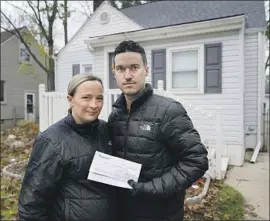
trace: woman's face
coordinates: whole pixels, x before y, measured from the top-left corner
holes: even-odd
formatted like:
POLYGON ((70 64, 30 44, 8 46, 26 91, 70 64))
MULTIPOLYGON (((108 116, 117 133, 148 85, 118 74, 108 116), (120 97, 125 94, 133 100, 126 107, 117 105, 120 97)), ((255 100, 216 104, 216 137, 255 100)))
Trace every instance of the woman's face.
POLYGON ((68 95, 68 99, 72 111, 72 115, 76 123, 80 124, 89 122, 93 121, 97 119, 102 109, 103 105, 103 87, 100 82, 96 81, 86 81, 81 84, 77 87, 75 92, 73 96, 68 95))

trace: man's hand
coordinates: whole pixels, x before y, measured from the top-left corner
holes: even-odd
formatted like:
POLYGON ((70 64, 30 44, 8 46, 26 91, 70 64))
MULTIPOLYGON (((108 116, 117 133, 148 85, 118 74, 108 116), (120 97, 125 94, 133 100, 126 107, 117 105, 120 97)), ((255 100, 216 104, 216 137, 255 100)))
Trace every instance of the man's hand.
POLYGON ((131 179, 132 180, 128 180, 128 184, 133 188, 132 191, 132 195, 134 196, 139 195, 139 194, 144 192, 143 189, 144 191, 144 187, 143 183, 139 182, 135 182, 135 181, 131 179))
MULTIPOLYGON (((133 196, 143 195, 146 196, 166 197, 166 192, 162 191, 158 192, 157 189, 163 190, 161 189, 163 188, 156 188, 158 187, 154 185, 156 179, 160 180, 159 178, 155 178, 154 180, 146 182, 136 182, 133 180, 128 180, 128 184, 133 188, 131 191, 133 196)), ((159 182, 156 183, 159 184, 159 182)), ((160 185, 162 185, 161 182, 160 185)))

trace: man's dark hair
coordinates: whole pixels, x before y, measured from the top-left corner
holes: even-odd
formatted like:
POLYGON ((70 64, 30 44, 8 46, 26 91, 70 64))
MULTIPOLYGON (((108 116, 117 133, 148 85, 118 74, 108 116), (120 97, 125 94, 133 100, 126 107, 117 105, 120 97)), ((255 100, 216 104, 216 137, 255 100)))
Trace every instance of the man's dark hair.
POLYGON ((143 61, 144 65, 148 64, 147 63, 147 60, 145 51, 143 47, 138 43, 134 41, 130 40, 128 41, 124 41, 122 42, 115 48, 114 55, 113 63, 115 64, 115 56, 118 54, 126 52, 135 52, 141 54, 143 61))

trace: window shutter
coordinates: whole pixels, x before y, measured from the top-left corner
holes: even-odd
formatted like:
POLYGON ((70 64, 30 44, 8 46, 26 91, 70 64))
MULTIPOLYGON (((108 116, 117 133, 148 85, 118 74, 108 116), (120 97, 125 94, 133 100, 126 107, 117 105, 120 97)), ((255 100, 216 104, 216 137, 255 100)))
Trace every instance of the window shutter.
POLYGON ((166 49, 161 49, 159 50, 153 50, 152 53, 152 84, 154 88, 157 88, 157 84, 158 80, 163 80, 164 84, 164 89, 166 89, 166 49))
POLYGON ((72 67, 72 76, 73 76, 80 73, 80 64, 73 64, 72 67))
POLYGON ((222 64, 222 45, 221 43, 218 43, 214 44, 206 44, 205 47, 205 93, 222 93, 222 67, 221 62, 222 64))

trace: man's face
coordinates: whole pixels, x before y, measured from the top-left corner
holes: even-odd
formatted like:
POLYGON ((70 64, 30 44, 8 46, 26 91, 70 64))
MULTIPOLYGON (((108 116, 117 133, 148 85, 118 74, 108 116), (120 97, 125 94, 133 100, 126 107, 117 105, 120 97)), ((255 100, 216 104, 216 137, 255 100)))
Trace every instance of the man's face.
POLYGON ((144 64, 143 61, 141 54, 134 52, 126 52, 118 54, 115 57, 115 76, 117 85, 122 91, 125 95, 131 96, 135 95, 140 92, 143 88, 145 84, 145 79, 148 74, 148 69, 147 65, 144 64))

